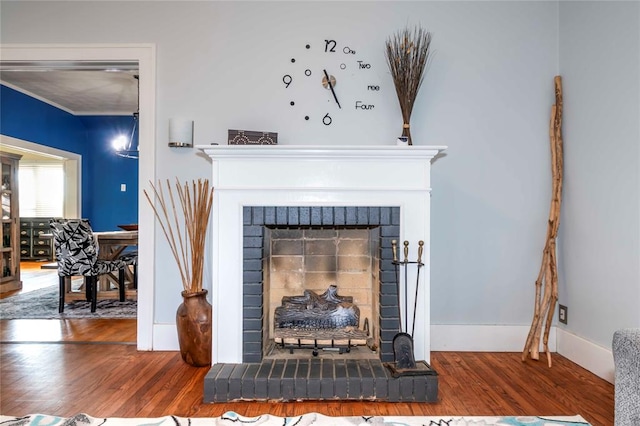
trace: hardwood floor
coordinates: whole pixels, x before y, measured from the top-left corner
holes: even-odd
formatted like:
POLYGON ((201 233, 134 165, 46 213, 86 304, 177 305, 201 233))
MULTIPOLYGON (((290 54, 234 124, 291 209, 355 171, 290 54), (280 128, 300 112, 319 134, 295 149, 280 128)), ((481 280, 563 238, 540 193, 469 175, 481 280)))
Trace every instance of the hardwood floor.
POLYGON ((137 341, 136 319, 79 319, 53 320, 22 319, 18 320, 0 320, 0 343, 103 343, 126 344, 135 345, 137 341))
MULTIPOLYGON (((569 415, 580 414, 594 425, 613 425, 613 386, 561 356, 553 354, 553 368, 548 368, 544 362, 521 362, 518 353, 432 352, 432 365, 439 374, 439 399, 437 403, 403 403, 326 401, 308 402, 240 402, 220 404, 206 404, 202 402, 204 377, 209 369, 191 367, 183 362, 178 352, 139 352, 133 344, 106 343, 114 339, 109 328, 99 320, 70 320, 59 326, 61 340, 56 343, 35 343, 40 338, 28 339, 19 321, 0 321, 3 342, 0 348, 0 413, 14 415, 39 412, 67 416, 81 412, 102 417, 149 417, 169 415, 204 417, 217 416, 231 410, 249 416, 269 413, 281 416, 290 416, 313 411, 333 416, 346 415, 569 415)), ((135 333, 135 321, 129 320, 130 335, 135 333)))
POLYGON ((21 279, 23 283, 23 289, 11 291, 10 292, 0 293, 0 299, 2 299, 41 288, 53 285, 57 285, 58 281, 57 272, 55 269, 42 269, 41 266, 46 262, 25 261, 20 262, 21 275, 21 279))
POLYGON ((432 352, 431 364, 439 374, 439 397, 437 403, 401 403, 324 401, 302 402, 240 402, 220 404, 206 404, 202 402, 204 377, 209 369, 191 367, 183 362, 178 352, 138 352, 135 345, 136 320, 79 319, 75 320, 0 320, 0 413, 8 415, 22 415, 35 412, 67 416, 82 412, 101 417, 152 417, 168 415, 203 417, 218 416, 230 410, 249 416, 270 413, 281 417, 313 412, 336 416, 372 415, 581 415, 595 426, 613 425, 614 386, 559 355, 553 354, 553 367, 548 368, 545 362, 520 361, 520 353, 432 352))

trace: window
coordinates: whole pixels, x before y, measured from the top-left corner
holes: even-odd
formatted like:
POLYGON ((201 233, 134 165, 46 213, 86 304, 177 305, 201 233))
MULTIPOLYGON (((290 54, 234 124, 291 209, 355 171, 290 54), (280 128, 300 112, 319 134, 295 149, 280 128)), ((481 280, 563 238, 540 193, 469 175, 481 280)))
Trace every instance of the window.
POLYGON ((21 161, 19 165, 19 212, 21 217, 64 217, 64 167, 62 162, 40 162, 28 163, 21 161))

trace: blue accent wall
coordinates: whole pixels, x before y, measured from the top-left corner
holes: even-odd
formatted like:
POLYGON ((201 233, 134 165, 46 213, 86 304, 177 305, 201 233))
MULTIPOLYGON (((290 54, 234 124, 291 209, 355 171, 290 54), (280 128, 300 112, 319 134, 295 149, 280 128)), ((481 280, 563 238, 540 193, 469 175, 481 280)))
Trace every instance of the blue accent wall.
MULTIPOLYGON (((130 224, 137 223, 138 213, 138 160, 116 156, 112 146, 112 140, 121 134, 130 136, 133 125, 133 116, 81 116, 80 119, 86 128, 89 148, 88 153, 88 159, 91 166, 89 172, 90 188, 95 191, 92 195, 90 205, 92 227, 96 230, 117 230, 119 224, 130 224), (126 191, 121 191, 121 184, 126 184, 126 191)), ((134 135, 134 146, 137 146, 137 131, 134 135)))
MULTIPOLYGON (((95 231, 116 230, 119 224, 137 223, 138 211, 138 160, 117 157, 111 148, 111 140, 121 130, 130 135, 133 116, 76 116, 0 84, 0 134, 79 154, 82 158, 82 217, 89 218, 95 231), (121 192, 120 187, 123 182, 127 187, 126 192, 121 192)), ((137 133, 134 140, 137 147, 137 133)))

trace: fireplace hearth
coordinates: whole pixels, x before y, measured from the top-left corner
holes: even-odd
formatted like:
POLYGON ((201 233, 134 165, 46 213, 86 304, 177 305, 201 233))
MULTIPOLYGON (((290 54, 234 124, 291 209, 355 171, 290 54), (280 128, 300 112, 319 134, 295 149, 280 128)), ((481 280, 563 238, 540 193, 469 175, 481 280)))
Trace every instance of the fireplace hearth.
MULTIPOLYGON (((221 146, 198 146, 212 160, 212 183, 216 190, 211 235, 213 281, 211 291, 214 320, 212 357, 214 364, 205 379, 205 402, 243 400, 366 399, 397 401, 435 401, 437 397, 437 375, 394 377, 382 362, 393 362, 393 338, 399 331, 399 317, 408 315, 399 308, 390 240, 425 241, 424 252, 425 265, 419 277, 410 271, 408 281, 419 285, 415 332, 413 336, 416 359, 429 361, 430 352, 429 287, 430 172, 431 160, 446 147, 422 146, 221 146), (271 301, 302 294, 310 281, 310 289, 321 295, 329 283, 336 283, 341 294, 352 295, 360 310, 361 330, 368 319, 372 337, 378 343, 374 356, 357 359, 336 354, 314 357, 310 350, 296 350, 292 358, 271 358, 269 347, 273 347, 274 317, 270 314, 279 306, 271 301), (338 264, 363 265, 368 261, 344 257, 315 253, 308 263, 313 265, 302 285, 292 267, 303 255, 280 256, 275 267, 263 268, 269 261, 271 246, 264 243, 273 233, 293 231, 307 233, 327 230, 370 231, 374 236, 369 238, 375 248, 368 262, 376 267, 368 271, 340 271, 338 264), (360 290, 364 285, 355 275, 368 275, 372 289, 360 290), (272 275, 283 275, 286 279, 273 287, 272 275), (350 279, 354 283, 348 291, 341 289, 350 279), (322 275, 323 288, 314 279, 322 275)), ((315 248, 328 247, 331 243, 317 242, 315 248)), ((342 237, 336 234, 335 241, 339 245, 342 237)))
POLYGON ((438 391, 437 375, 407 376, 395 378, 379 360, 342 360, 314 358, 310 359, 265 360, 260 363, 247 363, 235 364, 219 363, 214 365, 205 378, 204 402, 253 401, 348 400, 371 400, 395 402, 436 402, 438 391))

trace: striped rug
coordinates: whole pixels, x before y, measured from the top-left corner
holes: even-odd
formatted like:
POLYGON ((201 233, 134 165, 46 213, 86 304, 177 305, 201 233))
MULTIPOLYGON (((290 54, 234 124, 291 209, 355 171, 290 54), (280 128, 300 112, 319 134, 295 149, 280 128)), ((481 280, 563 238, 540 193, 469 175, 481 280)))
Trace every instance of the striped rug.
POLYGON ((121 303, 116 299, 98 300, 96 313, 90 313, 90 303, 84 300, 68 301, 62 314, 58 314, 58 287, 54 285, 8 297, 0 300, 0 319, 60 319, 83 318, 137 318, 137 300, 127 300, 121 303))

